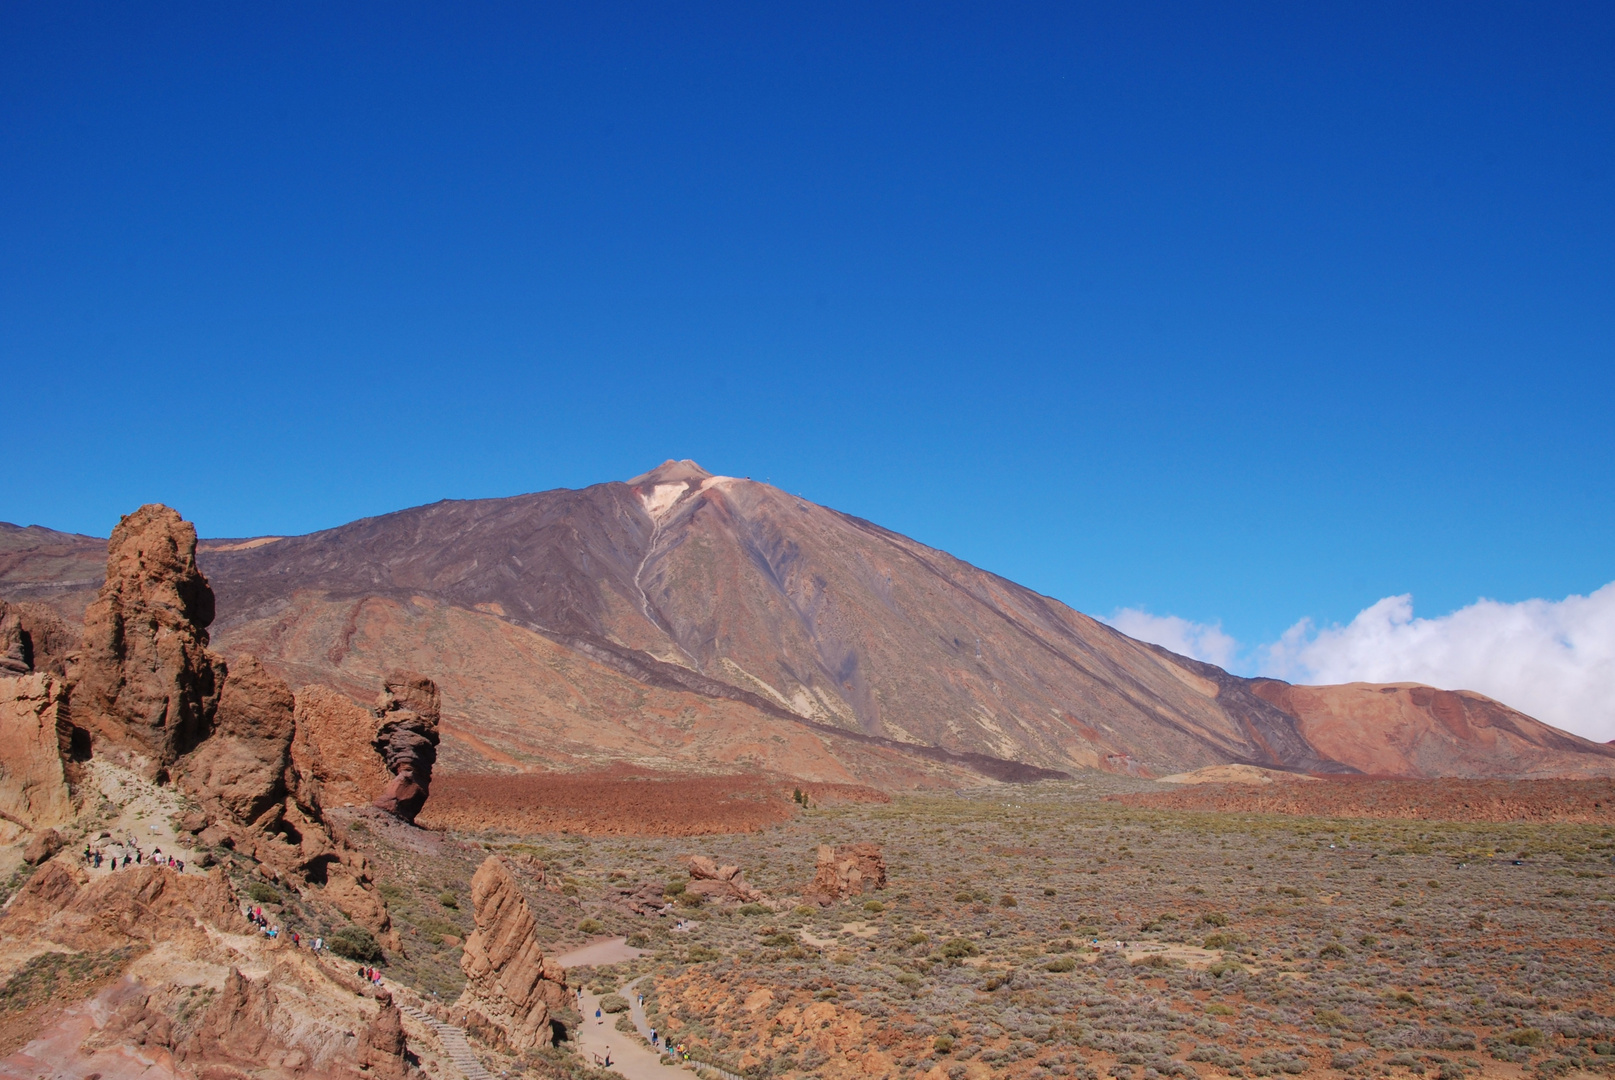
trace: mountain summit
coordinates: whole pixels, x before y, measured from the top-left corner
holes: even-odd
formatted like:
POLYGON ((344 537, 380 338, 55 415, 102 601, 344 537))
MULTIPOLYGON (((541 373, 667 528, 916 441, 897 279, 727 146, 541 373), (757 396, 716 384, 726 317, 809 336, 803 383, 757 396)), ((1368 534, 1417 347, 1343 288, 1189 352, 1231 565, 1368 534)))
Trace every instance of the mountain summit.
MULTIPOLYGON (((293 681, 368 686, 393 665, 429 672, 443 689, 444 753, 450 768, 514 768, 625 760, 652 767, 719 769, 746 764, 810 778, 902 785, 963 768, 1007 778, 1095 768, 1160 776, 1233 761, 1300 771, 1484 776, 1602 775, 1615 772, 1615 750, 1556 730, 1479 695, 1401 688, 1303 688, 1244 678, 1131 638, 1056 601, 899 534, 751 480, 712 475, 691 460, 671 460, 631 480, 496 499, 438 502, 299 537, 202 543, 198 557, 218 596, 217 645, 254 652, 293 681)), ((0 564, 0 596, 23 582, 30 561, 59 580, 74 574, 61 555, 49 562, 31 533, 29 555, 0 564)))

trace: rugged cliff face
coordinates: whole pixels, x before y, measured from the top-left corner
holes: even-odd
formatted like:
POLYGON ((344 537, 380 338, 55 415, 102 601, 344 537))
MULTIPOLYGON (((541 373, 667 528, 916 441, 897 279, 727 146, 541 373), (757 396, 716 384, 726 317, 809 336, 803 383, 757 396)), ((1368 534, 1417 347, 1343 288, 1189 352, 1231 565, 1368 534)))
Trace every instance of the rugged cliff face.
POLYGON ((545 956, 537 940, 537 927, 515 878, 499 858, 490 856, 474 874, 471 884, 476 929, 466 940, 460 965, 469 980, 453 1011, 457 1020, 491 1040, 519 1051, 552 1044, 551 1011, 561 1005, 566 998, 565 973, 558 962, 545 956))
POLYGON ((96 600, 87 608, 79 657, 71 672, 76 721, 89 730, 96 752, 113 757, 147 776, 162 776, 179 757, 196 747, 208 735, 225 674, 223 661, 209 651, 207 628, 214 618, 214 595, 196 564, 195 528, 166 506, 147 505, 122 519, 108 542, 105 579, 96 600))
POLYGON ((0 843, 9 843, 25 835, 67 823, 74 813, 64 766, 64 750, 70 754, 67 688, 61 679, 45 674, 31 674, 12 678, 0 678, 0 843))

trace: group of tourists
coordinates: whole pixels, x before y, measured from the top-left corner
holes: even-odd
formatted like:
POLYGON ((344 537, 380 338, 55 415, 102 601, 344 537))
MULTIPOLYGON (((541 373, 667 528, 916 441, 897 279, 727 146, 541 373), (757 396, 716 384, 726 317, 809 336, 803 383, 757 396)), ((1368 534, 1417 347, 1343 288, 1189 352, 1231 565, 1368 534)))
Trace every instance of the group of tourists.
POLYGON ((114 841, 120 850, 117 854, 109 854, 100 847, 86 843, 82 856, 87 868, 100 869, 105 862, 111 871, 121 867, 147 865, 167 867, 180 872, 184 871, 185 861, 163 853, 160 847, 156 848, 148 855, 142 851, 137 842, 131 837, 122 843, 114 841))
POLYGON ((381 987, 383 983, 383 977, 380 970, 372 967, 362 966, 357 969, 360 977, 361 978, 377 987, 381 987))

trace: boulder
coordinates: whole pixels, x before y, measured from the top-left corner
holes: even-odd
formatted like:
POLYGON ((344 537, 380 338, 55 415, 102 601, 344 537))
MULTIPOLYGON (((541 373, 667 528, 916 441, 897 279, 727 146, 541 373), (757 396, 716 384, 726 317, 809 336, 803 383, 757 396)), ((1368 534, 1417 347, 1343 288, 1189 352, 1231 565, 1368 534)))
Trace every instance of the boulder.
POLYGON ((860 895, 886 887, 886 867, 879 846, 870 842, 837 847, 823 845, 819 846, 815 877, 803 896, 805 900, 828 906, 852 896, 860 895))
POLYGON ((742 871, 735 865, 718 866, 711 858, 697 855, 691 858, 689 865, 691 881, 685 891, 701 895, 707 901, 742 903, 763 901, 765 895, 745 881, 742 871))
POLYGON ((96 753, 106 753, 149 778, 164 778, 170 765, 206 738, 225 676, 224 662, 208 651, 207 627, 214 617, 214 596, 195 559, 195 528, 167 507, 152 503, 123 518, 109 540, 105 583, 87 610, 79 653, 71 668, 75 720, 88 730, 96 753))
POLYGON ((31 865, 40 865, 58 853, 64 845, 64 838, 53 828, 47 828, 35 834, 24 850, 24 860, 31 865))
POLYGON ((375 709, 375 717, 380 721, 372 743, 392 777, 385 790, 373 799, 372 805, 412 824, 428 797, 432 771, 439 739, 440 700, 438 689, 432 680, 415 672, 396 670, 387 675, 375 709))
POLYGON ((12 841, 25 832, 66 824, 74 815, 63 760, 64 731, 70 730, 67 687, 61 678, 37 673, 15 678, 0 678, 0 841, 12 841))
POLYGON ((460 964, 468 981, 453 1010, 456 1021, 519 1052, 552 1043, 551 1011, 566 1001, 565 972, 555 959, 545 957, 538 943, 535 922, 514 876, 500 858, 491 855, 478 869, 471 881, 475 928, 466 939, 460 964))

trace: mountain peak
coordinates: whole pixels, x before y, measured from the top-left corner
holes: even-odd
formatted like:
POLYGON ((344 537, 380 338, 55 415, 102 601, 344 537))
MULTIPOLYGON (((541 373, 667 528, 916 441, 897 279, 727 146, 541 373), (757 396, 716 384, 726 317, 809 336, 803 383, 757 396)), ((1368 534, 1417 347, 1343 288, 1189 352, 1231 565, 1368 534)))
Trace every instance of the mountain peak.
POLYGON ((680 460, 668 459, 655 469, 626 481, 631 486, 662 484, 684 481, 693 485, 697 485, 713 476, 691 459, 680 460))

